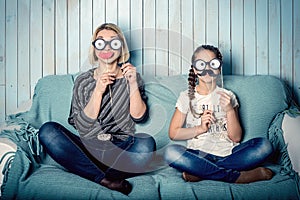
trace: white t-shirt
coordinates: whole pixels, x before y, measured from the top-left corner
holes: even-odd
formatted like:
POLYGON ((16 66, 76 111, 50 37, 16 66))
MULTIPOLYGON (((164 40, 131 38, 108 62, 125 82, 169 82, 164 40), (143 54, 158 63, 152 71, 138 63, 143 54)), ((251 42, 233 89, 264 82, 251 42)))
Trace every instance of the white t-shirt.
MULTIPOLYGON (((211 125, 209 130, 205 133, 201 134, 194 138, 187 141, 187 148, 199 150, 215 155, 220 156, 225 156, 230 155, 234 146, 239 144, 234 142, 228 137, 227 128, 227 123, 226 112, 224 112, 219 104, 220 95, 216 93, 219 91, 223 91, 230 95, 231 99, 231 103, 233 107, 239 106, 236 97, 233 92, 219 87, 215 87, 217 88, 211 93, 207 95, 201 95, 195 91, 195 97, 192 102, 192 107, 196 113, 201 113, 205 110, 209 110, 213 111, 216 122, 211 125)), ((177 101, 176 106, 179 111, 187 115, 186 118, 186 126, 187 128, 196 126, 201 124, 201 118, 195 118, 190 110, 189 103, 188 90, 181 92, 181 93, 177 101)))

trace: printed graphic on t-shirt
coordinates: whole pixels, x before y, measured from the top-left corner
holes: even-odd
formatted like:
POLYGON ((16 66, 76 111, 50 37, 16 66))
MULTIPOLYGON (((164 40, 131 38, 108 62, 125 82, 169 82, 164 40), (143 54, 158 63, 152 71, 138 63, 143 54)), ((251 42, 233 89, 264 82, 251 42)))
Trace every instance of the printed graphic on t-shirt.
POLYGON ((223 132, 227 132, 227 121, 226 114, 222 109, 220 105, 216 104, 200 104, 199 106, 203 113, 206 110, 210 110, 212 111, 214 116, 216 120, 214 123, 212 123, 207 133, 211 133, 216 134, 223 132))

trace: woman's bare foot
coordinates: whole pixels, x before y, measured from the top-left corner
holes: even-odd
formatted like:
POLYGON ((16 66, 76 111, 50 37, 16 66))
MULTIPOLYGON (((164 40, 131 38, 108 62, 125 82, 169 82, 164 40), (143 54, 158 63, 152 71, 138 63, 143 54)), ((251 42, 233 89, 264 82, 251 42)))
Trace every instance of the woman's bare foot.
POLYGON ((184 172, 182 173, 183 179, 187 182, 197 182, 203 180, 201 178, 187 173, 188 172, 184 172))
POLYGON ((265 180, 269 180, 273 177, 273 173, 270 169, 263 167, 257 167, 257 168, 247 171, 241 171, 241 173, 239 177, 238 178, 235 183, 250 183, 252 182, 265 180))
POLYGON ((126 180, 112 180, 105 178, 104 178, 100 181, 100 185, 104 186, 112 190, 115 190, 124 194, 127 195, 132 191, 132 185, 126 180))

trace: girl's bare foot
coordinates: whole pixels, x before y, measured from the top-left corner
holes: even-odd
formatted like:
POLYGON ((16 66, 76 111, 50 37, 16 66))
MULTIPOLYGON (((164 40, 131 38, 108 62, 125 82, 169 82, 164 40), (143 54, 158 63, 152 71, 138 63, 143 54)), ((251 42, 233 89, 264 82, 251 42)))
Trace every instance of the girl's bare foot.
POLYGON ((183 175, 183 179, 187 182, 197 182, 203 180, 201 178, 187 173, 188 172, 183 172, 182 177, 183 175))
POLYGON ((235 183, 250 183, 252 182, 265 180, 269 180, 273 177, 273 173, 270 169, 263 167, 257 167, 257 168, 247 171, 241 171, 241 173, 239 177, 238 178, 235 183))

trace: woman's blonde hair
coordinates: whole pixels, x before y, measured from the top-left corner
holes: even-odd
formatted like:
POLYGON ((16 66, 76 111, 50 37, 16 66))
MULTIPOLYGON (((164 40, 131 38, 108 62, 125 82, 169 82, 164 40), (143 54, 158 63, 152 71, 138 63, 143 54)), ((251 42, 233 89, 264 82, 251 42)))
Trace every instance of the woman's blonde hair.
POLYGON ((93 34, 89 51, 89 60, 91 65, 96 65, 98 60, 98 59, 95 53, 95 49, 92 43, 96 38, 98 33, 103 30, 110 30, 114 31, 122 42, 122 46, 120 56, 118 62, 119 63, 127 62, 130 56, 126 40, 120 28, 116 25, 112 23, 105 23, 96 28, 96 29, 93 34))

